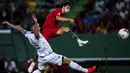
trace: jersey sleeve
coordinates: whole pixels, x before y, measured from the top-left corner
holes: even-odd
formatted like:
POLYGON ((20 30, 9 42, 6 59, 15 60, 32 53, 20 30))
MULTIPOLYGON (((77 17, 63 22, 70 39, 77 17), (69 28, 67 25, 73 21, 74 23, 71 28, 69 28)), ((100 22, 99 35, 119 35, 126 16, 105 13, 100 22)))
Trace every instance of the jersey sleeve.
POLYGON ((29 31, 24 31, 24 33, 23 33, 26 38, 27 36, 27 38, 31 37, 31 32, 29 31))

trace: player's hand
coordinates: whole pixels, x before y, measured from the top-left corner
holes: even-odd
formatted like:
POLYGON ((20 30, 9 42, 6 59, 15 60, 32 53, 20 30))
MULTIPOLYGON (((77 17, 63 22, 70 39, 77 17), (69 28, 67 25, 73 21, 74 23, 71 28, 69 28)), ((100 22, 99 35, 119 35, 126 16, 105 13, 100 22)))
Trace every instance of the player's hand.
POLYGON ((2 24, 11 24, 7 21, 3 21, 2 24))
POLYGON ((37 18, 35 14, 32 14, 32 17, 35 22, 37 22, 37 18))
POLYGON ((75 24, 74 19, 69 19, 69 21, 73 24, 75 24))

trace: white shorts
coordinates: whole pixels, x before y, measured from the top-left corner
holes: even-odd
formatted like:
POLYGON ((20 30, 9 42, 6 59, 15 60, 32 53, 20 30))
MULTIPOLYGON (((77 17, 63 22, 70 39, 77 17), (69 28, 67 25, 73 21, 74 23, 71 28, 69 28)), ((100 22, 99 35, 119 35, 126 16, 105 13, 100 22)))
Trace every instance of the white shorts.
POLYGON ((62 65, 63 56, 55 53, 53 51, 52 53, 46 56, 42 57, 38 57, 38 68, 41 70, 45 70, 45 66, 49 63, 51 64, 62 65))

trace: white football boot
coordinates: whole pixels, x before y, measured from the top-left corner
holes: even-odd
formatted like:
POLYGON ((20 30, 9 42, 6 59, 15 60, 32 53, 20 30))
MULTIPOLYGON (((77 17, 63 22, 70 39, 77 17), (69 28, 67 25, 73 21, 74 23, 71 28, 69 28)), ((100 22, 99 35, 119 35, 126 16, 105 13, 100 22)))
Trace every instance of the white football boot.
POLYGON ((84 41, 78 38, 77 41, 80 47, 81 47, 89 42, 87 41, 89 40, 84 41))

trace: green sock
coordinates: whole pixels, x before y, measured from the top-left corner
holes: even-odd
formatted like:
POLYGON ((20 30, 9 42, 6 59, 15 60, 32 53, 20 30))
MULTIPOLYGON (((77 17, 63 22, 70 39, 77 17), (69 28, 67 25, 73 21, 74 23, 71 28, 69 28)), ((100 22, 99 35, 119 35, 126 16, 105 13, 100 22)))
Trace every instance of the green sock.
POLYGON ((79 38, 75 33, 70 30, 66 33, 71 37, 71 38, 77 41, 78 38, 79 40, 79 38))

